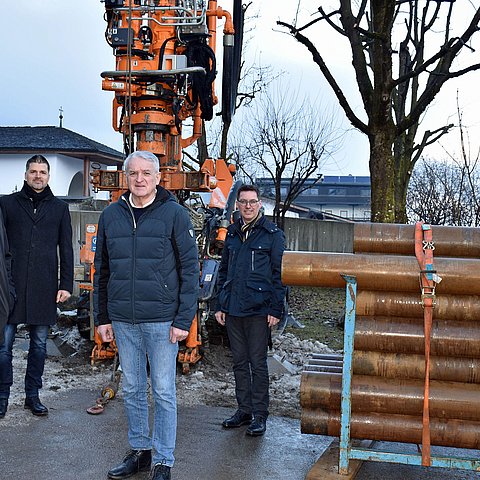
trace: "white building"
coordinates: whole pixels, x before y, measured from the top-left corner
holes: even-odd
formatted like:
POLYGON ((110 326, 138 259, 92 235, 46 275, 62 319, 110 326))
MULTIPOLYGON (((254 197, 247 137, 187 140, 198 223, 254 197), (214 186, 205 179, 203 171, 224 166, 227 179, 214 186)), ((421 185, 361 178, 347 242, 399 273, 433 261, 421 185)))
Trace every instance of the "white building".
POLYGON ((0 160, 2 168, 2 173, 0 177, 0 195, 8 194, 20 190, 23 185, 26 160, 37 153, 46 157, 50 164, 51 172, 49 184, 54 195, 79 199, 87 197, 107 198, 105 192, 95 195, 92 190, 90 182, 90 171, 94 169, 121 166, 124 158, 123 153, 62 127, 46 126, 34 127, 0 127, 0 160))

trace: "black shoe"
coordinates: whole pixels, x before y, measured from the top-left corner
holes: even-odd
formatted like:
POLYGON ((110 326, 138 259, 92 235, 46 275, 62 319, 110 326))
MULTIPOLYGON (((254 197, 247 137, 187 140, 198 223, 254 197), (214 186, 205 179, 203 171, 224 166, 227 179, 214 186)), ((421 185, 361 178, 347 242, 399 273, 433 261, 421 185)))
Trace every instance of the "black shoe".
POLYGON ((40 401, 38 397, 27 397, 25 400, 24 408, 29 410, 36 416, 47 416, 48 414, 48 408, 43 405, 40 401))
POLYGON ((171 467, 162 464, 159 464, 155 465, 150 474, 149 480, 170 480, 171 478, 171 467))
POLYGON ((108 479, 122 479, 127 478, 141 471, 148 470, 151 464, 151 450, 130 450, 124 458, 121 464, 107 472, 108 479))
POLYGON ((237 410, 235 414, 231 417, 227 419, 222 422, 222 426, 225 428, 236 428, 241 426, 246 425, 251 423, 253 418, 252 414, 248 414, 241 411, 242 410, 237 410))
POLYGON ((8 399, 2 399, 4 398, 0 399, 0 419, 5 417, 8 405, 8 399))
POLYGON ((262 416, 255 416, 254 420, 253 420, 249 426, 246 431, 246 434, 252 436, 260 436, 264 434, 266 430, 266 418, 262 416))

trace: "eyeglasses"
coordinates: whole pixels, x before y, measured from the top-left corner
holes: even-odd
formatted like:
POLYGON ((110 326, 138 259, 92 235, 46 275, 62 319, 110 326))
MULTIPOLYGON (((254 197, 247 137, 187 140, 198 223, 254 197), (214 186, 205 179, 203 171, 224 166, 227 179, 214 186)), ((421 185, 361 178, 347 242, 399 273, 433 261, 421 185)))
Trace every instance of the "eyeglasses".
POLYGON ((254 199, 250 200, 240 199, 242 200, 237 200, 238 203, 243 206, 249 205, 250 206, 254 206, 258 204, 259 202, 259 200, 258 199, 254 199))

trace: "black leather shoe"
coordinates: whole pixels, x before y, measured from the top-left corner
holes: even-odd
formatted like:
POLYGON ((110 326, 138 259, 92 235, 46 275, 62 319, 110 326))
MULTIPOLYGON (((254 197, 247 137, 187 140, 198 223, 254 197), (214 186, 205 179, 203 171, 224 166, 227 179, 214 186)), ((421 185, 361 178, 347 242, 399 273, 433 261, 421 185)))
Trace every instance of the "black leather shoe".
POLYGON ((150 469, 151 461, 151 450, 130 450, 124 458, 121 464, 107 472, 108 479, 122 479, 127 478, 141 471, 150 469))
POLYGON ((0 399, 0 419, 5 417, 8 405, 8 399, 0 399))
POLYGON ((149 480, 170 480, 171 478, 170 467, 162 464, 159 464, 155 465, 150 474, 149 480))
POLYGON ((241 426, 246 425, 251 423, 253 418, 252 414, 248 414, 238 409, 235 414, 231 417, 227 419, 222 422, 222 426, 225 428, 236 428, 241 426))
POLYGON ((29 410, 36 416, 47 416, 48 414, 48 408, 43 405, 40 401, 38 397, 27 397, 25 400, 24 408, 29 410))
POLYGON ((260 436, 264 434, 266 430, 266 419, 262 416, 255 416, 254 420, 253 420, 249 426, 246 431, 246 434, 252 436, 260 436))

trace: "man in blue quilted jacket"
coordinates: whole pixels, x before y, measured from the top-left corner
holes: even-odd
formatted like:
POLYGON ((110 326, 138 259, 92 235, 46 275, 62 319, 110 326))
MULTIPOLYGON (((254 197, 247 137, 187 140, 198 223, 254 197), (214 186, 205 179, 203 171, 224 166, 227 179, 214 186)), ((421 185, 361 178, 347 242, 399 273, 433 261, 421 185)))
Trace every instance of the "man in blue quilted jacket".
POLYGON ((175 380, 178 343, 186 338, 197 308, 199 272, 197 249, 188 212, 176 202, 172 194, 158 185, 160 175, 158 158, 149 151, 136 151, 126 158, 124 168, 129 190, 103 211, 99 221, 95 260, 94 293, 94 312, 99 334, 106 343, 116 339, 123 376, 122 385, 128 424, 128 438, 130 450, 121 463, 108 472, 108 479, 121 479, 129 477, 142 470, 151 469, 151 480, 169 480, 174 458, 177 418, 175 380), (154 408, 154 421, 151 433, 149 425, 147 390, 147 357, 149 362, 154 408))
POLYGON ((282 315, 285 293, 285 289, 281 281, 281 265, 285 242, 284 234, 279 228, 262 215, 258 188, 253 185, 242 185, 237 192, 237 203, 240 213, 240 218, 228 227, 218 275, 219 294, 215 316, 217 321, 226 328, 232 353, 236 395, 238 409, 232 417, 224 420, 222 424, 224 428, 234 428, 247 424, 246 435, 259 436, 265 434, 269 400, 269 381, 267 361, 267 353, 271 327, 277 324, 282 315))

